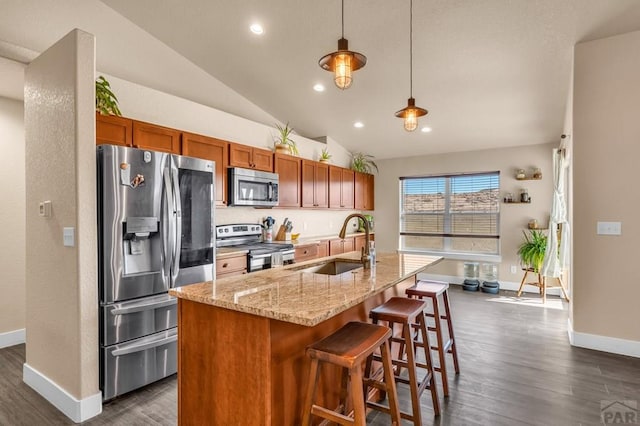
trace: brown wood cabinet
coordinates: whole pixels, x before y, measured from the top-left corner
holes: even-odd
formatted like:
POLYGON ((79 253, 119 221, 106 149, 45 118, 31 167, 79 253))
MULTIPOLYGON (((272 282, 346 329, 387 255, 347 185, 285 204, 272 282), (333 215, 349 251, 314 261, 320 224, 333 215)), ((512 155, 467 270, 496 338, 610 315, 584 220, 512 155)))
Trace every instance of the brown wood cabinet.
POLYGON ((239 167, 264 171, 270 172, 274 172, 274 160, 272 151, 235 143, 229 143, 229 167, 239 167))
POLYGON ((156 125, 133 120, 133 147, 176 154, 181 154, 180 140, 181 131, 156 125))
POLYGON ((183 132, 182 135, 182 154, 184 155, 215 161, 215 201, 217 206, 223 206, 227 204, 227 182, 228 150, 228 142, 210 137, 183 132))
POLYGON ((354 190, 355 194, 355 209, 360 210, 374 210, 374 175, 365 173, 355 172, 355 186, 354 190))
POLYGON ((224 257, 216 260, 216 278, 220 278, 237 275, 246 274, 247 272, 247 255, 245 254, 229 257, 224 257))
POLYGON ((295 262, 300 262, 317 258, 318 256, 318 247, 319 245, 316 241, 315 243, 307 244, 296 246, 295 251, 295 262))
POLYGON ((302 161, 302 207, 328 208, 329 180, 329 165, 318 162, 304 159, 302 161))
POLYGON ((336 166, 329 166, 329 208, 335 208, 354 209, 354 171, 336 166))
POLYGON ((278 196, 279 200, 278 207, 301 207, 301 158, 283 154, 274 153, 274 170, 279 176, 279 181, 278 196))
POLYGON ((335 239, 329 240, 329 255, 334 255, 346 253, 350 252, 355 250, 355 237, 347 237, 344 239, 335 239))
POLYGON ((133 120, 122 117, 109 115, 107 116, 96 113, 96 145, 107 144, 132 147, 133 131, 133 120))
POLYGON ((317 257, 320 258, 324 257, 329 256, 329 241, 327 240, 323 240, 319 242, 318 247, 318 252, 317 257))

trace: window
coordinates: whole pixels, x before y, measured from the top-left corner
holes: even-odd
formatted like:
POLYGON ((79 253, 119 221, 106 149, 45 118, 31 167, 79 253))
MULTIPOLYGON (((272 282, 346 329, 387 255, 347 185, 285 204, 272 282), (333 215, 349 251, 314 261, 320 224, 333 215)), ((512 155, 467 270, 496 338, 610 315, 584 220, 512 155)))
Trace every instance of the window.
POLYGON ((499 172, 478 173, 419 177, 400 177, 401 199, 400 204, 400 249, 405 250, 419 250, 448 253, 495 255, 499 254, 499 172))

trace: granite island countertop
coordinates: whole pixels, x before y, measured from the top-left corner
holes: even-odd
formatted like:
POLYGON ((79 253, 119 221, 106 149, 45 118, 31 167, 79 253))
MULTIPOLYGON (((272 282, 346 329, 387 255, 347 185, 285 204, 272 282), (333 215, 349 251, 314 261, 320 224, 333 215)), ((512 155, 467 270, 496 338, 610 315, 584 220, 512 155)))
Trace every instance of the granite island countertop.
POLYGON ((443 257, 401 253, 378 253, 376 266, 369 269, 359 268, 337 275, 327 275, 312 273, 308 269, 334 259, 357 261, 361 258, 359 251, 312 260, 279 268, 275 268, 252 273, 247 275, 234 276, 170 289, 169 294, 179 298, 241 312, 306 326, 314 326, 350 308, 398 283, 423 271, 429 266, 441 261, 443 257))

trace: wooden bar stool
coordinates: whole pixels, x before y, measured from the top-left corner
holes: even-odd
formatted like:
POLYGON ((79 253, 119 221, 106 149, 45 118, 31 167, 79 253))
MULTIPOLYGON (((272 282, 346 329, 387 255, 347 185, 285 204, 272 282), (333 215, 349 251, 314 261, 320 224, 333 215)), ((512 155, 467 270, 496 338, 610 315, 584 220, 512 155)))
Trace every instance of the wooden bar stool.
POLYGON ((400 425, 400 418, 390 350, 390 338, 393 332, 387 327, 361 322, 350 322, 327 337, 307 347, 307 354, 311 359, 311 366, 305 400, 302 425, 308 426, 313 415, 318 416, 330 421, 343 425, 351 425, 364 426, 366 422, 366 416, 365 399, 367 386, 374 386, 387 393, 389 400, 389 412, 391 416, 393 425, 400 425), (343 368, 343 374, 339 412, 314 404, 319 372, 320 362, 333 364, 343 368), (380 348, 384 374, 384 383, 371 379, 367 375, 363 376, 362 367, 365 360, 372 357, 374 350, 380 348), (346 416, 347 398, 348 390, 346 385, 349 377, 354 417, 346 416))
POLYGON ((442 380, 443 392, 445 397, 449 396, 448 378, 447 376, 445 355, 448 353, 452 355, 454 365, 455 373, 460 374, 459 365, 451 314, 448 296, 448 290, 449 284, 444 282, 420 280, 416 284, 405 291, 408 297, 416 298, 421 300, 425 298, 431 298, 433 310, 431 311, 425 310, 424 315, 428 318, 434 318, 435 322, 434 326, 427 326, 428 331, 435 332, 436 336, 437 344, 430 347, 438 352, 439 364, 434 370, 440 372, 442 380), (448 328, 448 339, 446 343, 443 336, 441 320, 445 320, 448 328), (439 304, 439 296, 442 295, 442 302, 445 313, 442 316, 439 304))
MULTIPOLYGON (((392 330, 395 324, 402 324, 402 333, 398 336, 391 337, 391 341, 400 344, 397 358, 392 358, 392 363, 396 366, 395 373, 396 382, 408 384, 410 389, 412 408, 412 414, 405 412, 400 412, 401 417, 413 421, 415 425, 421 425, 420 397, 426 388, 430 389, 435 416, 439 415, 440 409, 428 341, 428 336, 425 319, 423 313, 427 302, 401 297, 393 297, 383 304, 371 310, 370 317, 375 325, 380 321, 386 321, 392 330), (417 347, 423 347, 425 364, 416 360, 417 347), (412 331, 413 324, 417 324, 421 339, 415 342, 412 331), (417 367, 427 371, 421 381, 418 380, 417 367), (400 376, 403 368, 408 370, 409 379, 400 376)), ((386 407, 370 402, 366 405, 372 408, 385 411, 386 407)), ((371 361, 368 361, 365 374, 369 375, 371 368, 371 361)), ((373 359, 378 359, 374 354, 373 359)))

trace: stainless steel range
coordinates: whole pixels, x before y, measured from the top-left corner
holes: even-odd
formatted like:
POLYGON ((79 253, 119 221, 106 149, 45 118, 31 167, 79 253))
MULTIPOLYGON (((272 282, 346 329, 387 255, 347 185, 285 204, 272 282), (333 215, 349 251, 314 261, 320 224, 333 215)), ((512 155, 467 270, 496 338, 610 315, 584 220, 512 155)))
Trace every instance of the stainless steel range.
POLYGON ((276 242, 268 243, 262 241, 262 226, 258 224, 233 224, 231 225, 222 225, 216 226, 216 247, 231 247, 243 250, 248 250, 247 259, 247 272, 254 272, 259 270, 271 268, 273 264, 289 264, 294 263, 294 257, 295 251, 293 245, 289 243, 280 243, 276 242))

